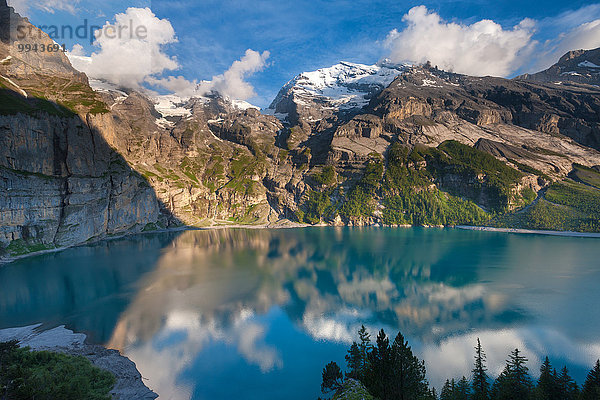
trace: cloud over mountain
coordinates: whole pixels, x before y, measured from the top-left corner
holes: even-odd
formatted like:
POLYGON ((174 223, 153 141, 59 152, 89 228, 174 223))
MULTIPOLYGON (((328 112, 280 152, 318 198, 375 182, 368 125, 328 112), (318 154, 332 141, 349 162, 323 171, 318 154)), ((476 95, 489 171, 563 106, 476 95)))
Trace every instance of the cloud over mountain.
POLYGON ((73 66, 94 78, 103 79, 121 86, 139 89, 147 77, 178 68, 177 60, 165 53, 163 46, 177 41, 174 29, 168 19, 160 19, 148 8, 131 8, 127 9, 125 13, 116 14, 113 22, 107 22, 96 34, 94 45, 98 47, 98 51, 94 52, 88 57, 82 57, 82 46, 75 46, 70 55, 73 66))
POLYGON ((176 58, 167 54, 166 46, 177 41, 175 30, 168 19, 160 19, 148 8, 131 8, 124 13, 115 14, 114 22, 107 22, 100 30, 96 31, 96 39, 94 43, 98 50, 86 57, 82 46, 76 44, 68 54, 71 62, 75 68, 86 73, 91 78, 102 79, 122 87, 140 90, 146 90, 145 84, 163 88, 183 97, 206 94, 215 91, 226 97, 244 100, 255 96, 254 87, 244 79, 252 74, 264 68, 269 55, 269 51, 259 52, 248 49, 240 60, 236 60, 223 74, 216 75, 209 81, 191 81, 181 76, 162 76, 181 67, 176 58))
POLYGON ((385 43, 389 49, 391 61, 400 62, 406 61, 420 63, 430 61, 442 69, 477 76, 493 75, 498 76, 506 76, 520 66, 521 58, 530 51, 534 43, 532 39, 534 24, 532 20, 526 19, 511 29, 505 29, 500 25, 490 20, 484 20, 468 25, 446 22, 437 14, 428 10, 425 6, 419 6, 411 9, 403 18, 407 28, 400 31, 395 29, 390 32, 385 43))

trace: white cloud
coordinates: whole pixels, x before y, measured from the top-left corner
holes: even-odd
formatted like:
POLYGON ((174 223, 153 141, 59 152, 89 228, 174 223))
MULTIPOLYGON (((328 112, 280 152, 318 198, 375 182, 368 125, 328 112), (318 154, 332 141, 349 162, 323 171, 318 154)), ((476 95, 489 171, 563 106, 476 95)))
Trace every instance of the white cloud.
POLYGON ((74 67, 84 72, 92 78, 103 79, 121 86, 140 90, 147 77, 179 68, 177 60, 164 52, 164 46, 177 41, 173 27, 167 19, 160 19, 148 8, 128 8, 125 13, 116 14, 114 23, 107 22, 96 34, 96 40, 93 44, 100 49, 87 57, 83 57, 81 46, 75 46, 68 55, 74 67))
POLYGON ((252 74, 263 69, 270 55, 268 51, 260 52, 248 49, 242 58, 233 62, 229 69, 222 74, 215 76, 209 81, 188 80, 182 76, 174 76, 160 77, 165 72, 180 68, 176 58, 169 56, 165 51, 165 46, 177 41, 173 27, 167 19, 158 19, 149 8, 128 8, 125 13, 115 15, 114 22, 108 22, 97 32, 94 44, 99 50, 86 57, 82 45, 75 45, 67 55, 75 68, 86 73, 91 78, 102 79, 123 87, 145 91, 144 84, 159 86, 182 97, 189 97, 202 95, 215 91, 228 98, 244 100, 255 96, 254 87, 244 79, 252 74))
POLYGON ((482 20, 471 25, 444 22, 438 14, 431 12, 424 6, 413 7, 402 19, 408 26, 400 32, 396 30, 391 31, 385 43, 391 51, 390 58, 396 62, 410 62, 423 63, 429 60, 441 69, 478 76, 490 75, 499 76, 506 76, 519 67, 524 55, 530 52, 534 43, 532 39, 534 28, 534 21, 526 19, 508 31, 492 20, 482 20))
POLYGON ((210 81, 190 81, 181 76, 176 77, 170 76, 166 78, 149 78, 147 81, 151 84, 157 86, 161 86, 179 96, 184 97, 200 96, 214 91, 219 93, 223 96, 231 99, 244 100, 256 96, 253 86, 245 80, 250 75, 261 70, 267 65, 266 62, 270 55, 268 51, 260 53, 249 48, 240 60, 235 60, 228 70, 222 74, 214 76, 210 81))
POLYGON ((207 82, 200 82, 198 90, 205 93, 213 90, 218 92, 227 97, 244 100, 249 98, 255 96, 254 87, 244 80, 247 76, 263 69, 270 54, 267 50, 262 53, 248 49, 240 60, 235 61, 225 73, 213 77, 211 81, 207 82))

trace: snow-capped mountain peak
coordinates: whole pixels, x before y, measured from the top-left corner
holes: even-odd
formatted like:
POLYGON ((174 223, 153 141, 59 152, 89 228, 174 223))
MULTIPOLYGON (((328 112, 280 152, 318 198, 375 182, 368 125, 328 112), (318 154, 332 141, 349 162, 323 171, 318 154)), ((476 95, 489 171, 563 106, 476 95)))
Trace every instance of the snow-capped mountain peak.
MULTIPOLYGON (((305 108, 314 102, 324 104, 334 111, 348 111, 362 108, 369 103, 370 98, 385 88, 399 75, 406 71, 409 66, 402 64, 392 64, 387 61, 372 65, 366 65, 341 61, 333 66, 299 74, 282 88, 269 108, 274 114, 286 115, 290 113, 289 107, 292 103, 298 106, 305 108)), ((319 120, 318 116, 311 116, 308 120, 319 120)))

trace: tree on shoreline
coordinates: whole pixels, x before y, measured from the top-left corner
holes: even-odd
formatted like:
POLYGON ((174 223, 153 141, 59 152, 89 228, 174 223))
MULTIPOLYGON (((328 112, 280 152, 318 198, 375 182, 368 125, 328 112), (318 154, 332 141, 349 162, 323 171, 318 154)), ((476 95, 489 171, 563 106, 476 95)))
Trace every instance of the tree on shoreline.
POLYGON ((579 398, 579 389, 577 384, 569 374, 569 371, 565 365, 558 376, 558 383, 560 398, 566 400, 575 400, 579 398))
POLYGON ((583 386, 581 394, 581 400, 596 400, 600 399, 600 360, 598 360, 593 369, 589 373, 583 386))
POLYGON ((547 356, 541 366, 539 379, 534 382, 529 374, 526 359, 517 348, 510 353, 503 371, 490 385, 491 381, 487 373, 486 355, 478 337, 475 349, 475 359, 470 382, 464 375, 460 380, 446 379, 438 398, 434 389, 430 388, 427 380, 425 363, 416 356, 402 334, 399 332, 392 344, 383 329, 379 331, 374 346, 370 341, 370 336, 365 327, 361 326, 359 333, 360 343, 353 342, 346 357, 348 371, 344 374, 335 362, 331 362, 323 369, 321 389, 323 393, 335 392, 333 399, 345 399, 350 386, 380 400, 600 400, 600 359, 589 373, 580 394, 578 385, 569 374, 565 365, 558 374, 547 356))
POLYGON ((519 350, 515 349, 510 354, 504 369, 493 385, 491 398, 499 400, 524 400, 531 399, 531 394, 533 385, 526 366, 527 358, 521 356, 519 350))
POLYGON ((479 338, 477 338, 477 342, 474 367, 472 371, 473 376, 472 381, 472 400, 488 400, 490 395, 489 378, 487 374, 487 369, 485 365, 486 357, 485 353, 482 348, 481 343, 479 338))

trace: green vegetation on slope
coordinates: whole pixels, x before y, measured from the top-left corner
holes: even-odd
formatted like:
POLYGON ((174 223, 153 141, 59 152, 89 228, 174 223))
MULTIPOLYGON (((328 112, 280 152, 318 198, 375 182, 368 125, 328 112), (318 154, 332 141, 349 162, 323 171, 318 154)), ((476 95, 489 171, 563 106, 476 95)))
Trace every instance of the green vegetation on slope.
POLYGON ((43 98, 39 98, 27 99, 13 91, 7 89, 0 79, 0 115, 14 115, 18 113, 35 116, 41 112, 63 117, 69 117, 75 115, 71 110, 59 106, 43 98))
MULTIPOLYGON (((364 220, 374 217, 380 218, 384 224, 439 225, 478 224, 487 223, 494 214, 507 212, 511 208, 528 205, 535 200, 537 194, 530 189, 524 189, 519 193, 514 189, 525 174, 498 160, 487 153, 455 141, 445 141, 436 148, 420 145, 413 148, 396 142, 389 147, 386 163, 378 156, 372 155, 366 165, 363 174, 348 191, 338 211, 345 220, 364 220), (486 212, 475 203, 482 203, 492 212, 486 212)), ((316 223, 326 216, 329 204, 328 196, 334 191, 328 189, 325 195, 310 194, 304 205, 299 219, 311 223, 316 223)), ((325 167, 310 177, 320 186, 335 184, 335 170, 325 167)))
POLYGON ((340 210, 340 214, 346 218, 357 217, 368 217, 372 215, 375 210, 375 196, 380 186, 383 175, 383 162, 377 159, 369 161, 366 167, 363 175, 349 192, 345 201, 340 210))
POLYGON ((486 198, 488 205, 493 211, 501 212, 507 211, 511 203, 526 205, 526 200, 519 196, 515 198, 511 190, 520 180, 524 175, 519 171, 514 169, 487 153, 452 140, 443 142, 437 148, 450 157, 437 157, 435 161, 437 171, 436 175, 443 179, 444 175, 451 174, 461 176, 460 189, 453 185, 448 185, 451 193, 459 195, 466 193, 466 197, 476 201, 482 197, 486 198), (466 187, 465 182, 473 182, 466 187))
POLYGON ((383 220, 385 224, 390 225, 396 224, 425 225, 474 225, 483 223, 489 220, 489 215, 474 203, 470 201, 461 199, 438 190, 437 188, 429 191, 414 192, 392 197, 384 200, 383 220))
POLYGON ((3 398, 18 400, 24 399, 47 400, 59 399, 82 400, 107 400, 111 398, 109 393, 115 382, 115 377, 109 372, 100 369, 92 365, 90 361, 81 356, 73 356, 45 351, 31 351, 27 348, 19 348, 16 341, 0 343, 0 393, 3 398))
POLYGON ((600 232, 600 190, 590 186, 568 180, 551 184, 543 199, 539 199, 536 203, 522 212, 498 218, 497 225, 501 226, 533 229, 566 230, 584 232, 600 232))
POLYGON ((333 210, 330 198, 331 192, 327 191, 320 192, 318 191, 310 191, 307 201, 303 205, 303 210, 299 210, 295 213, 299 221, 312 224, 316 224, 322 221, 324 217, 330 214, 333 210))
POLYGON ((22 239, 17 239, 10 242, 10 244, 3 249, 0 249, 0 254, 4 253, 10 256, 19 256, 31 253, 38 252, 55 248, 55 246, 51 244, 35 243, 29 243, 22 239))
POLYGON ((417 163, 425 161, 425 157, 441 159, 447 158, 438 149, 430 148, 416 148, 409 154, 407 148, 395 143, 390 149, 388 156, 388 166, 384 179, 383 222, 387 224, 436 225, 477 224, 489 219, 488 215, 474 203, 443 192, 433 185, 435 172, 424 168, 415 169, 407 167, 409 163, 417 163))
POLYGON ((594 187, 600 189, 600 173, 594 169, 578 164, 573 164, 573 170, 570 175, 574 180, 578 181, 583 183, 594 187))
POLYGON ((317 184, 325 186, 331 185, 336 182, 336 175, 334 167, 330 165, 322 167, 322 170, 316 173, 311 176, 312 178, 317 184))

